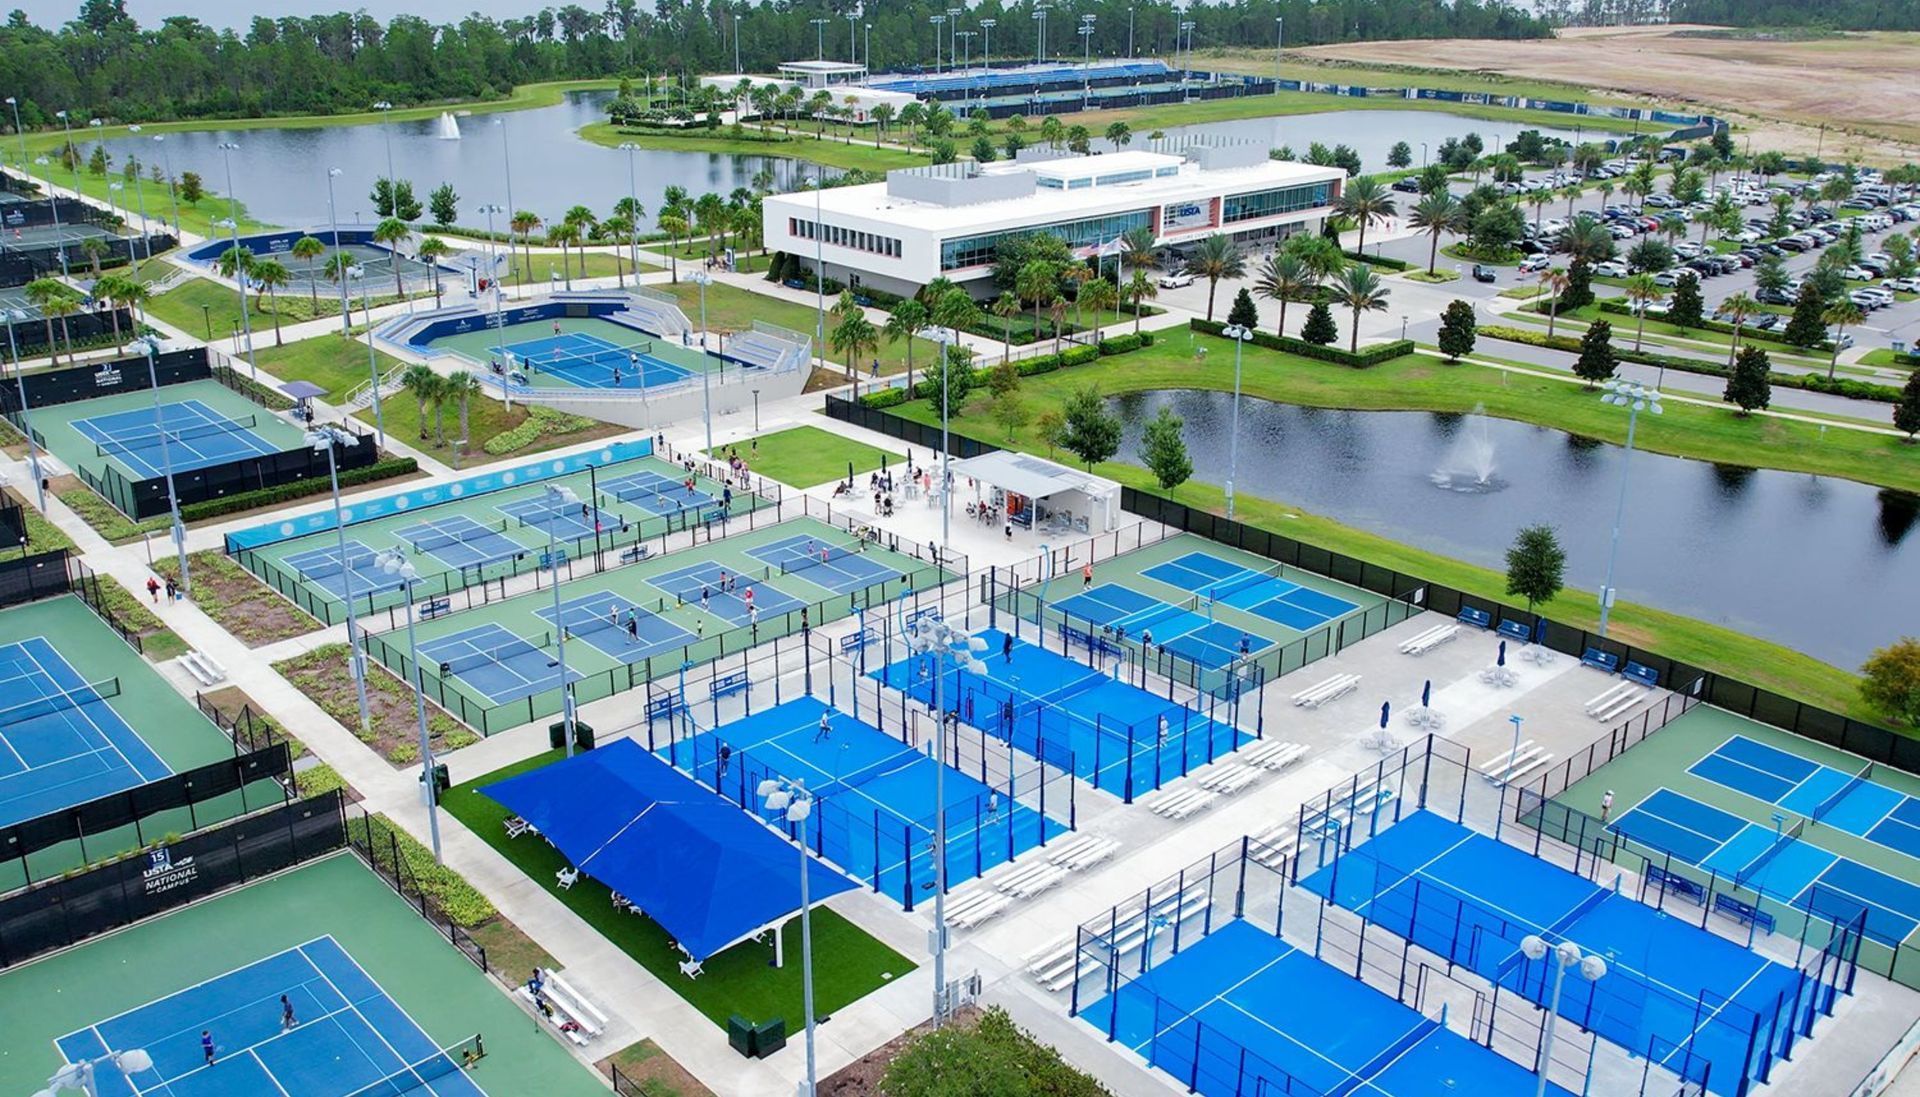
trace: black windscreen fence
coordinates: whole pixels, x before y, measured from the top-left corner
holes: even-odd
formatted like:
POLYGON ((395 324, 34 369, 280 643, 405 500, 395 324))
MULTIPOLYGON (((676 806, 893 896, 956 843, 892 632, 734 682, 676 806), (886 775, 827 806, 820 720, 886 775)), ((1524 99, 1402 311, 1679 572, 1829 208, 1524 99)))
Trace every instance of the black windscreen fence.
POLYGON ((67 549, 56 550, 0 560, 0 608, 17 605, 64 593, 73 588, 74 574, 67 549))
MULTIPOLYGON (((242 493, 330 475, 326 453, 304 447, 250 457, 175 473, 172 486, 182 506, 242 493)), ((76 470, 86 484, 130 518, 143 519, 169 512, 168 480, 164 475, 138 480, 129 479, 110 464, 103 464, 98 472, 82 467, 76 470)), ((341 472, 373 465, 379 458, 378 447, 372 434, 354 433, 351 441, 335 445, 335 459, 341 472)))
MULTIPOLYGON (((155 379, 161 387, 212 378, 213 372, 205 347, 160 353, 155 360, 151 379, 146 359, 139 355, 95 365, 31 373, 21 378, 19 384, 0 385, 0 412, 17 423, 21 405, 21 391, 24 387, 27 411, 124 393, 150 390, 155 379)), ((35 324, 18 325, 21 333, 35 324)))

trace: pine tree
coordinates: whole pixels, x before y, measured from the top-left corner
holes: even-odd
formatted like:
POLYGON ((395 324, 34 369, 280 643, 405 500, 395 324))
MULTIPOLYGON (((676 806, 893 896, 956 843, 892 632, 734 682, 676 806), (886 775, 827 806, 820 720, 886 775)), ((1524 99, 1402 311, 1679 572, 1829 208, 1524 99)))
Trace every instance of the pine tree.
POLYGON ((1596 383, 1610 378, 1614 375, 1617 365, 1617 358, 1611 344, 1611 323, 1604 320, 1596 320, 1590 324, 1581 341, 1581 351, 1574 367, 1575 374, 1588 382, 1590 388, 1596 383))
POLYGON ((1336 342, 1339 336, 1335 321, 1327 304, 1323 299, 1314 303, 1301 331, 1301 338, 1308 343, 1325 346, 1336 342))
POLYGON ((1583 258, 1575 258, 1568 268, 1568 286, 1561 296, 1559 306, 1560 312, 1569 312, 1593 303, 1595 296, 1592 289, 1592 272, 1590 264, 1583 258))
POLYGON ((1900 399, 1893 409, 1893 421, 1896 428, 1907 433, 1907 442, 1914 443, 1916 434, 1920 434, 1920 370, 1909 375, 1900 399))
POLYGON ((1805 284, 1795 302, 1793 312, 1782 334, 1782 338, 1791 345, 1806 348, 1814 348, 1826 339, 1827 330, 1823 317, 1825 302, 1818 289, 1810 282, 1805 284))
POLYGON ((1770 359, 1765 349, 1749 345, 1740 349, 1726 386, 1723 399, 1736 405, 1743 418, 1754 410, 1767 408, 1770 403, 1770 359))
POLYGON ((1450 360, 1456 361, 1472 352, 1476 341, 1477 322, 1473 306, 1467 301, 1456 299, 1449 304, 1443 312, 1437 341, 1439 349, 1450 360))
POLYGON ((1259 326, 1259 314, 1248 288, 1242 287, 1234 299, 1227 318, 1230 325, 1238 325, 1249 330, 1257 330, 1259 326))
POLYGON ((1683 330, 1698 327, 1702 324, 1703 306, 1698 277, 1683 276, 1676 280, 1673 294, 1669 304, 1666 319, 1683 330))

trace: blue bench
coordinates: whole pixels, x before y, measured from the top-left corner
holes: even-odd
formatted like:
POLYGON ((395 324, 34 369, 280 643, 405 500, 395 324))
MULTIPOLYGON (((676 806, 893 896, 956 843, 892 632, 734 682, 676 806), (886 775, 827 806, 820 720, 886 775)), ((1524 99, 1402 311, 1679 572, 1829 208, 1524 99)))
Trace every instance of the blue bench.
POLYGON ((1526 625, 1514 620, 1504 620, 1498 625, 1496 631, 1503 637, 1523 644, 1531 642, 1532 632, 1526 625))
POLYGON ((715 700, 746 690, 751 686, 746 670, 728 673, 712 681, 708 687, 709 696, 715 700))
POLYGON ((646 719, 651 722, 656 720, 671 719, 678 710, 678 700, 676 695, 672 693, 666 693, 648 701, 645 710, 646 719))
POLYGON ((1650 688, 1658 686, 1659 677, 1658 672, 1651 668, 1637 662, 1629 660, 1622 671, 1623 677, 1637 682, 1650 688))
POLYGON ((1461 623, 1473 626, 1482 629, 1489 629, 1493 627, 1492 615, 1488 612, 1470 607, 1462 607, 1457 616, 1457 620, 1461 623))
POLYGON ((1094 641, 1090 633, 1086 631, 1062 624, 1059 628, 1064 646, 1070 646, 1076 643, 1091 649, 1094 641))
POLYGON ((538 557, 538 567, 543 570, 555 570, 568 562, 567 553, 563 550, 555 550, 551 552, 543 550, 538 557))
POLYGON ((1646 875, 1647 881, 1660 887, 1667 893, 1693 902, 1698 905, 1706 905, 1706 893, 1701 886, 1689 879, 1656 866, 1649 864, 1646 875))
POLYGON ((878 640, 878 634, 871 628, 867 628, 842 638, 839 642, 839 651, 841 655, 847 655, 860 650, 878 640))
POLYGON ((1583 654, 1581 660, 1583 664, 1609 674, 1616 673, 1620 668, 1620 661, 1619 657, 1596 648, 1588 648, 1583 654))
POLYGON ((1775 931, 1775 919, 1773 915, 1759 911, 1755 905, 1737 899, 1730 895, 1723 893, 1716 895, 1713 907, 1714 913, 1721 914, 1734 918, 1742 924, 1758 927, 1770 935, 1775 931))
POLYGON ((418 611, 422 620, 428 620, 447 613, 451 612, 450 598, 442 597, 429 599, 419 605, 418 611))
POLYGON ((637 544, 619 553, 619 563, 628 564, 644 560, 648 558, 650 550, 646 544, 637 544))

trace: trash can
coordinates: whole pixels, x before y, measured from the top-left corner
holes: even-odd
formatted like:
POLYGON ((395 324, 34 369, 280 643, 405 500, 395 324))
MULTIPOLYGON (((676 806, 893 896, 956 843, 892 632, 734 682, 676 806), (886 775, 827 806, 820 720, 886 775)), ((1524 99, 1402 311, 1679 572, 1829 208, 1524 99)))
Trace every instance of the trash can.
POLYGON ((574 741, 577 750, 592 750, 595 745, 595 733, 593 727, 577 720, 574 724, 575 734, 574 741))
MULTIPOLYGON (((443 798, 450 787, 448 768, 445 764, 437 764, 432 768, 433 790, 432 802, 437 802, 443 798)), ((427 794, 426 781, 426 775, 422 774, 417 780, 420 785, 423 806, 430 802, 427 794)))
POLYGON ((786 1042, 785 1018, 775 1018, 755 1027, 752 1033, 754 1056, 760 1058, 766 1058, 782 1049, 786 1042))
POLYGON ((566 726, 564 722, 557 722, 549 726, 549 736, 550 748, 554 750, 562 750, 566 744, 566 726))
POLYGON ((755 1057, 755 1027, 742 1016, 735 1014, 729 1017, 727 1024, 728 1040, 731 1047, 744 1057, 755 1057))

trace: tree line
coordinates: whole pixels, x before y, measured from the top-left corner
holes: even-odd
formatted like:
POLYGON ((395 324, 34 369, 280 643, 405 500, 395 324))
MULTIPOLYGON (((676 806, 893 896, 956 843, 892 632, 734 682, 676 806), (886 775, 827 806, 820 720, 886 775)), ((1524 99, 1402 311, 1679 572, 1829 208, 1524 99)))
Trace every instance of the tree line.
MULTIPOLYGON (((737 0, 663 0, 651 11, 634 0, 610 0, 595 10, 571 3, 501 20, 475 14, 446 25, 405 14, 383 23, 361 12, 255 19, 242 31, 217 29, 186 13, 143 28, 125 11, 124 0, 83 0, 76 18, 57 28, 38 27, 16 10, 0 28, 0 85, 17 98, 22 123, 32 129, 56 125, 55 111, 68 110, 74 121, 138 122, 365 111, 377 100, 404 106, 507 96, 520 83, 652 73, 688 80, 702 73, 734 71, 768 73, 781 61, 817 56, 868 61, 877 70, 929 68, 953 46, 928 20, 946 11, 945 0, 903 0, 861 13, 844 0, 769 5, 737 0)), ((1171 55, 1182 19, 1192 20, 1195 47, 1272 47, 1276 18, 1284 18, 1289 46, 1359 39, 1438 37, 1538 37, 1549 33, 1545 22, 1496 0, 1244 0, 1180 10, 1169 0, 1079 0, 1068 8, 1049 6, 1047 56, 1080 58, 1076 29, 1082 16, 1093 16, 1092 54, 1104 57, 1171 55)), ((1040 49, 1033 0, 986 0, 963 15, 961 31, 980 31, 980 21, 993 19, 992 52, 1000 59, 1032 58, 1040 49)), ((988 47, 984 37, 972 40, 976 57, 988 47)))

